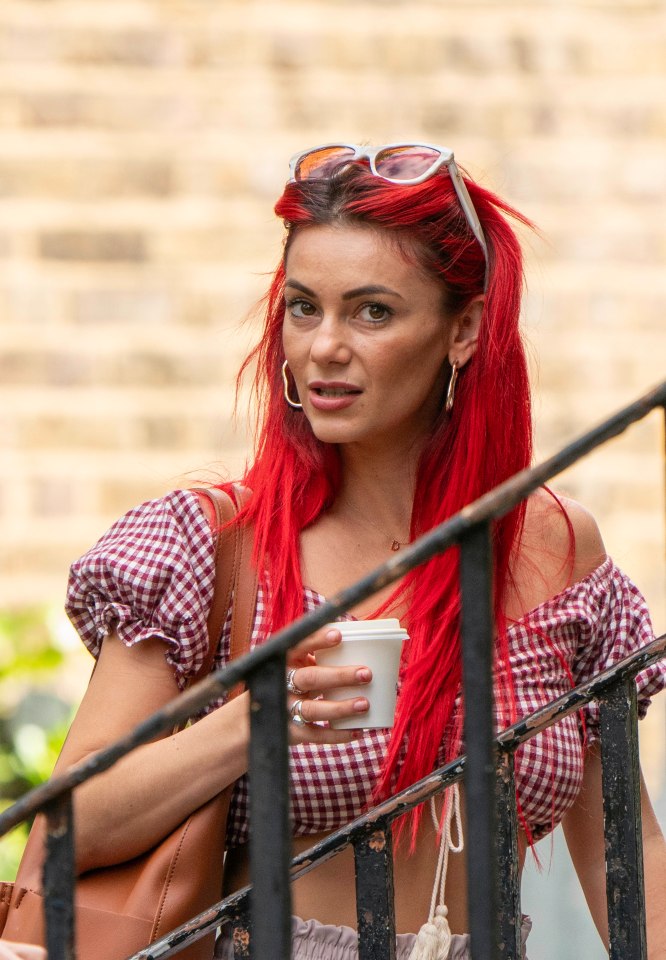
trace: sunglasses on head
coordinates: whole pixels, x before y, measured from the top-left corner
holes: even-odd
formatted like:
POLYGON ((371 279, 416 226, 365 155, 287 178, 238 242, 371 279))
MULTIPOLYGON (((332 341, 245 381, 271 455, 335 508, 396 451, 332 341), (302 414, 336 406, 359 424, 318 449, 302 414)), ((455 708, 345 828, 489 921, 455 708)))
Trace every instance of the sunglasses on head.
POLYGON ((488 265, 487 247, 482 227, 461 173, 455 162, 453 152, 449 149, 430 144, 414 143, 395 143, 372 148, 348 144, 325 144, 296 154, 290 161, 290 181, 295 182, 311 179, 327 179, 340 172, 350 163, 359 160, 368 160, 372 174, 389 182, 401 185, 419 184, 435 174, 442 166, 446 167, 469 226, 481 247, 486 261, 486 280, 488 265))

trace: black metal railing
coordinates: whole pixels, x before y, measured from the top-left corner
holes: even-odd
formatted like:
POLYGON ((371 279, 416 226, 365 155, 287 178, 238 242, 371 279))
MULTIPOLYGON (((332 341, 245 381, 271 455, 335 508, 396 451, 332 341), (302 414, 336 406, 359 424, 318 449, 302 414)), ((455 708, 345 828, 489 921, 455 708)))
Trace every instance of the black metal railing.
POLYGON ((610 960, 643 960, 646 956, 636 712, 635 673, 666 655, 666 636, 493 738, 491 565, 490 524, 558 473, 659 407, 666 411, 665 382, 541 464, 518 473, 364 577, 242 658, 197 684, 108 747, 27 794, 0 815, 0 835, 41 810, 46 814, 47 828, 44 882, 48 960, 73 959, 73 910, 74 876, 72 791, 140 745, 169 730, 245 679, 252 699, 249 768, 252 781, 250 855, 252 885, 216 905, 134 956, 133 960, 156 960, 170 956, 228 919, 239 933, 235 941, 236 957, 285 958, 290 955, 290 882, 353 844, 356 868, 360 960, 391 960, 395 957, 391 832, 393 819, 464 777, 468 828, 467 862, 471 947, 474 960, 517 960, 520 956, 520 898, 517 869, 517 823, 512 754, 520 744, 594 698, 600 703, 610 960), (287 651, 314 631, 422 563, 457 543, 461 552, 463 682, 466 711, 464 734, 467 754, 385 802, 292 861, 288 815, 287 713, 284 678, 287 651))

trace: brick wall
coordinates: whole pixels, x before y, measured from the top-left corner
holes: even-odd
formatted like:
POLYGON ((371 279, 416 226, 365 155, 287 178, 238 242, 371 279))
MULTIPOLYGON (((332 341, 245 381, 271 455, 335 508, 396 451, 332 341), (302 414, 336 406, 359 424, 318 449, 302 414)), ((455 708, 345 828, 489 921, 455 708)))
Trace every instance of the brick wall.
MULTIPOLYGON (((540 225, 544 238, 527 237, 530 285, 524 317, 533 355, 539 455, 546 453, 665 377, 666 233, 666 6, 662 0, 557 0, 411 3, 407 0, 275 2, 180 0, 3 0, 0 20, 0 606, 61 600, 68 563, 129 506, 191 479, 241 467, 246 448, 243 418, 235 429, 231 416, 234 374, 254 331, 237 325, 261 293, 279 254, 280 230, 271 213, 291 152, 330 139, 387 141, 412 137, 450 144, 469 171, 512 201, 540 225)), ((644 587, 663 629, 663 474, 659 420, 655 418, 563 478, 563 484, 599 516, 609 547, 644 587)))

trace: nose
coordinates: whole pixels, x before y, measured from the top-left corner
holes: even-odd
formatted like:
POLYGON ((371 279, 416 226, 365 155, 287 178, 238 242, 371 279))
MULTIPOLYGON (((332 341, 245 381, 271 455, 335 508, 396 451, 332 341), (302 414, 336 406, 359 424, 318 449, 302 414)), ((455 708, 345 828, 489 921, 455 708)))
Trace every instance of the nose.
POLYGON ((318 365, 324 367, 330 364, 346 365, 351 360, 351 351, 347 337, 347 328, 345 323, 334 316, 325 315, 316 329, 310 348, 311 359, 318 365))

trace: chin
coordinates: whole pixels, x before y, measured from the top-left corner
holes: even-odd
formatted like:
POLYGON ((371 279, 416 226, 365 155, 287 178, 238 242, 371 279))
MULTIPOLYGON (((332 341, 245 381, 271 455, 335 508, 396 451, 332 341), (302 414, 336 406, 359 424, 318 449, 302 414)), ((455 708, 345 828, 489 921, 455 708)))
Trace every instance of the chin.
POLYGON ((358 429, 351 426, 324 420, 316 416, 312 418, 308 418, 312 432, 317 439, 321 442, 333 445, 348 443, 362 438, 359 433, 358 429))
POLYGON ((342 430, 324 427, 318 428, 312 427, 313 434, 320 442, 332 445, 345 444, 357 439, 355 436, 350 436, 350 432, 342 430))

